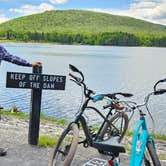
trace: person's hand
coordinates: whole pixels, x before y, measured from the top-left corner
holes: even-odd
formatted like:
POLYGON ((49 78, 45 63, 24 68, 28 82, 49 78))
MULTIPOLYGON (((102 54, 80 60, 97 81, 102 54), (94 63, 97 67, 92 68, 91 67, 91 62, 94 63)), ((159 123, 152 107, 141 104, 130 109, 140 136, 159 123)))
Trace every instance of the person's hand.
POLYGON ((33 61, 32 66, 41 66, 43 64, 40 62, 34 62, 33 61))

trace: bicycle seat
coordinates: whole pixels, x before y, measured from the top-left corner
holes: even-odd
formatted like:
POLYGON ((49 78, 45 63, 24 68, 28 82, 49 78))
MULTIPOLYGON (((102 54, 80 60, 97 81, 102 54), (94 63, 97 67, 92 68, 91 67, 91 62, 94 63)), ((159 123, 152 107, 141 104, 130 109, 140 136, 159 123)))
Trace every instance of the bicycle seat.
POLYGON ((103 141, 96 141, 93 143, 93 147, 97 149, 101 152, 105 154, 112 155, 116 156, 115 157, 119 156, 119 153, 125 153, 125 149, 124 146, 122 146, 119 142, 119 138, 120 137, 117 136, 113 137, 107 140, 103 141))

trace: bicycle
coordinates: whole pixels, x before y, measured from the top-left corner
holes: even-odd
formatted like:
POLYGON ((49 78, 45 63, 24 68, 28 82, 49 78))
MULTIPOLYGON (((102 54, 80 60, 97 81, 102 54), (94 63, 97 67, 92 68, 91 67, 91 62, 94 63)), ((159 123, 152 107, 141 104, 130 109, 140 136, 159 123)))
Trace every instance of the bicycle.
POLYGON ((92 90, 88 89, 85 83, 84 82, 84 76, 82 72, 78 70, 75 66, 71 65, 69 65, 70 70, 80 75, 82 77, 81 78, 74 75, 70 73, 69 74, 72 78, 71 80, 81 87, 83 87, 83 91, 85 98, 84 102, 81 107, 81 108, 77 114, 75 120, 69 124, 60 137, 55 147, 50 161, 49 166, 69 166, 71 163, 75 154, 77 147, 78 144, 82 144, 86 148, 89 146, 93 147, 97 149, 102 153, 106 151, 111 147, 110 142, 112 142, 112 140, 111 139, 116 137, 117 142, 120 147, 119 141, 120 142, 124 135, 128 127, 128 118, 124 111, 119 111, 124 108, 123 107, 119 101, 118 103, 118 97, 117 99, 116 95, 121 95, 125 97, 130 97, 133 95, 129 93, 124 93, 118 92, 120 93, 107 94, 93 95, 95 94, 92 90), (104 120, 99 129, 96 133, 91 132, 83 115, 83 114, 86 109, 91 109, 98 113, 103 119, 104 120), (110 110, 109 110, 107 115, 105 116, 97 109, 94 107, 88 106, 89 102, 90 101, 91 101, 95 102, 103 99, 105 97, 109 98, 109 104, 104 107, 105 109, 109 107, 110 107, 110 110), (85 140, 81 141, 78 140, 79 134, 79 130, 82 125, 82 128, 85 136, 85 140), (121 124, 120 129, 115 126, 117 125, 112 123, 118 119, 122 119, 120 120, 125 122, 121 124), (107 139, 104 138, 106 133, 108 134, 109 131, 109 136, 107 136, 107 139), (118 110, 113 114, 112 112, 113 108, 114 109, 118 110), (98 144, 99 145, 103 147, 102 149, 98 148, 98 144), (111 133, 115 133, 112 136, 111 133))
MULTIPOLYGON (((160 95, 166 93, 166 89, 158 89, 156 88, 158 84, 162 82, 166 82, 166 79, 162 79, 164 80, 159 80, 154 86, 154 91, 148 94, 145 98, 145 99, 144 103, 139 105, 133 102, 129 102, 133 104, 133 106, 130 106, 133 111, 137 109, 138 110, 140 115, 140 119, 137 124, 134 132, 132 144, 132 149, 130 159, 130 166, 141 166, 143 163, 143 159, 144 161, 145 166, 149 166, 153 163, 154 166, 161 166, 159 159, 157 155, 155 146, 155 142, 152 136, 149 134, 145 117, 146 117, 146 114, 141 109, 144 105, 147 110, 149 114, 153 121, 153 118, 149 110, 148 105, 147 106, 150 96, 155 95, 160 95), (150 157, 152 161, 149 161, 147 153, 149 153, 149 157, 150 157), (147 148, 147 152, 146 150, 147 148)), ((109 160, 110 166, 120 166, 119 154, 121 151, 121 149, 117 149, 117 153, 112 152, 112 158, 110 161, 109 160)), ((116 148, 116 147, 117 146, 113 147, 116 148)))

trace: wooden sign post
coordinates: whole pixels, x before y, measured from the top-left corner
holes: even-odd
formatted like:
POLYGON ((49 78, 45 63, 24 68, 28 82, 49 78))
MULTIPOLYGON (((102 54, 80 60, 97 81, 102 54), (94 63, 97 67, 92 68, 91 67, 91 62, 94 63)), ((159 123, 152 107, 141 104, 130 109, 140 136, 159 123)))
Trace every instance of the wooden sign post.
MULTIPOLYGON (((42 90, 40 89, 32 89, 31 92, 31 105, 30 114, 29 127, 28 140, 29 144, 33 145, 37 145, 38 143, 39 134, 40 124, 40 120, 41 104, 42 90)), ((41 74, 42 72, 42 68, 41 66, 39 67, 33 67, 33 71, 31 71, 35 74, 41 74)), ((37 88, 39 84, 37 83, 32 83, 37 85, 36 86, 37 88)), ((38 78, 37 76, 36 78, 38 78)))
POLYGON ((32 89, 31 92, 31 105, 30 114, 29 129, 28 140, 29 144, 33 145, 37 145, 38 143, 39 132, 40 124, 41 101, 42 95, 42 89, 49 90, 65 90, 66 76, 56 75, 46 75, 42 74, 42 66, 35 66, 37 67, 33 67, 33 73, 23 73, 11 72, 7 72, 6 87, 9 88, 15 88, 32 89))

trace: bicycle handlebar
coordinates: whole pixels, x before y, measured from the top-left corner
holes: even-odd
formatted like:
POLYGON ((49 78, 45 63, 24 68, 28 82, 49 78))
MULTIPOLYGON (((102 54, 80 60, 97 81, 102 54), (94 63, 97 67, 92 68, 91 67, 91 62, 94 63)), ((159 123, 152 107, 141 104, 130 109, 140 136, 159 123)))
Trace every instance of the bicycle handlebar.
POLYGON ((160 89, 155 91, 154 90, 154 95, 161 95, 165 93, 166 93, 166 89, 160 89))
POLYGON ((69 68, 74 72, 76 72, 80 74, 81 78, 74 75, 70 73, 69 72, 69 76, 70 76, 74 79, 70 79, 78 85, 83 87, 83 90, 84 94, 86 97, 91 99, 91 94, 95 94, 94 93, 92 90, 88 89, 85 83, 84 82, 84 77, 83 73, 74 66, 70 64, 69 63, 69 68))
POLYGON ((76 72, 80 73, 80 71, 73 65, 69 64, 69 68, 74 72, 76 72))
POLYGON ((69 77, 70 75, 76 82, 81 83, 82 81, 82 79, 73 75, 74 74, 69 73, 69 77))
POLYGON ((118 95, 120 95, 124 97, 130 97, 134 95, 130 93, 126 93, 118 92, 116 93, 114 93, 110 94, 112 93, 108 94, 99 94, 93 97, 93 101, 95 102, 101 100, 103 100, 104 97, 108 97, 110 99, 119 99, 115 96, 118 95))
POLYGON ((124 97, 132 97, 134 95, 130 93, 128 93, 116 92, 118 93, 106 94, 107 98, 108 97, 112 99, 112 98, 116 98, 116 95, 120 95, 124 97))
POLYGON ((153 88, 155 92, 156 90, 157 92, 156 88, 159 83, 161 83, 166 82, 166 78, 164 79, 162 79, 156 82, 153 88))

